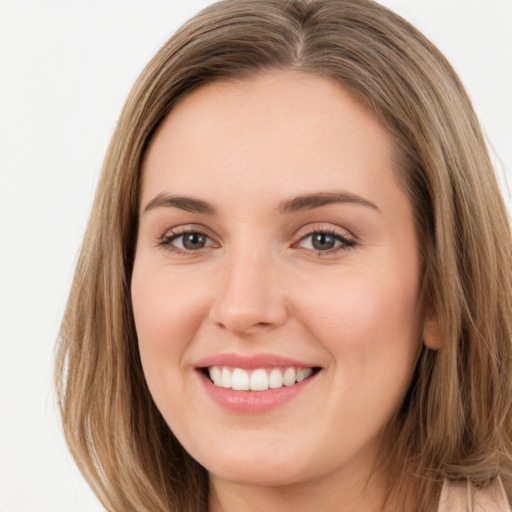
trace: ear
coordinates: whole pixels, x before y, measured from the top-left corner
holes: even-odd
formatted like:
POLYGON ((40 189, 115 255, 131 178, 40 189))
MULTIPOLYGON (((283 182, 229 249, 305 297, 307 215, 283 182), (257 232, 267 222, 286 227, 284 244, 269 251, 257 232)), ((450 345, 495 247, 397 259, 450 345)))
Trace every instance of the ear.
POLYGON ((423 326, 422 334, 422 338, 424 343, 426 347, 433 350, 437 350, 441 348, 443 344, 441 337, 441 333, 439 327, 439 323, 436 315, 431 315, 426 316, 423 326))

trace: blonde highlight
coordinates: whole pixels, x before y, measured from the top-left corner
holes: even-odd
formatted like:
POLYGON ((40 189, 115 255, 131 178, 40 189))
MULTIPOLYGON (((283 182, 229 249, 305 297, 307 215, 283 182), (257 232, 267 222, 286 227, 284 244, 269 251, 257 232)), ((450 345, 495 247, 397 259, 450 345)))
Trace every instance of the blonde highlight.
POLYGON ((480 487, 500 475, 510 492, 512 478, 512 243, 507 214, 475 113, 459 79, 442 54, 408 22, 370 0, 224 0, 205 9, 175 34, 145 68, 127 99, 106 156, 61 329, 56 360, 56 387, 67 443, 82 472, 107 511, 205 511, 209 494, 207 472, 185 452, 168 427, 151 399, 141 368, 130 300, 130 284, 136 235, 140 181, 145 152, 162 120, 182 98, 201 85, 222 80, 241 80, 275 69, 293 69, 333 79, 368 106, 393 135, 397 145, 398 178, 413 204, 423 268, 422 313, 437 318, 443 345, 438 351, 423 346, 407 398, 386 432, 394 440, 384 458, 389 464, 389 487, 399 494, 417 493, 419 511, 430 511, 437 501, 443 479, 467 480, 480 487))

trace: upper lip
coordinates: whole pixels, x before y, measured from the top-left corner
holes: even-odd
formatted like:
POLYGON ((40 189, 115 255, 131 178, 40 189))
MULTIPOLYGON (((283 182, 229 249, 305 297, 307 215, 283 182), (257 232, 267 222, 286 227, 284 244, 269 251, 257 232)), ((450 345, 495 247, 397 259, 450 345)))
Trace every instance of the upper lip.
POLYGON ((259 354, 246 355, 233 353, 219 353, 203 358, 194 365, 198 368, 204 368, 214 366, 228 366, 236 368, 249 369, 280 367, 313 368, 320 366, 307 362, 298 360, 275 354, 267 354, 263 353, 259 354))

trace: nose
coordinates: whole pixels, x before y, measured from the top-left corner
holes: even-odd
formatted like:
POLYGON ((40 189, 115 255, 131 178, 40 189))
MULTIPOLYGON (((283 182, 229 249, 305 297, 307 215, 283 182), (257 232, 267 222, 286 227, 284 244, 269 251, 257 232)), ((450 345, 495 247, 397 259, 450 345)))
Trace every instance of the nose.
POLYGON ((284 291, 279 279, 279 269, 274 257, 267 251, 254 248, 254 244, 250 243, 247 247, 240 247, 227 255, 224 265, 219 277, 220 282, 219 291, 210 310, 210 321, 220 327, 238 335, 249 335, 260 331, 271 330, 285 323, 288 314, 284 291))

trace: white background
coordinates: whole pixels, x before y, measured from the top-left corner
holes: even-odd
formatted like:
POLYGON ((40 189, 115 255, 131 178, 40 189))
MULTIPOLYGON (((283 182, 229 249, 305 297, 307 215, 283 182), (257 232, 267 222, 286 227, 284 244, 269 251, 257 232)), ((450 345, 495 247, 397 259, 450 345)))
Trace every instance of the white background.
MULTIPOLYGON (((52 370, 54 345, 101 164, 119 112, 135 78, 152 55, 181 24, 210 1, 190 0, 113 1, 0 0, 0 512, 90 512, 102 510, 67 454, 57 420, 52 392, 52 370)), ((473 100, 491 144, 501 179, 512 174, 512 0, 387 0, 382 2, 414 23, 441 48, 458 71, 473 100)))

